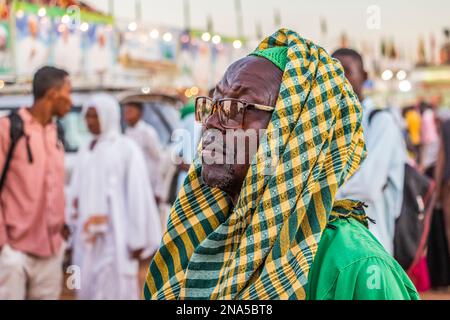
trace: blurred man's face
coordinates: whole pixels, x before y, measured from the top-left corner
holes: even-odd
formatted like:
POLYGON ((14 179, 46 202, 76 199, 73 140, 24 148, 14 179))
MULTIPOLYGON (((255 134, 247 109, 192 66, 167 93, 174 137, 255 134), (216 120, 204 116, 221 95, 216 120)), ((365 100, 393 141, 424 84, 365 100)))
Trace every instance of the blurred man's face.
POLYGON ((70 78, 66 77, 63 82, 60 88, 52 88, 49 92, 48 98, 52 105, 53 115, 54 115, 60 118, 64 117, 71 110, 72 106, 71 92, 72 88, 70 78))
POLYGON ((100 123, 96 109, 94 107, 90 107, 87 111, 85 117, 86 124, 91 134, 96 135, 100 135, 101 133, 101 128, 100 123))
MULTIPOLYGON (((207 185, 221 189, 232 196, 239 193, 253 157, 258 149, 260 129, 266 129, 272 116, 272 112, 264 111, 249 107, 245 112, 242 125, 242 134, 229 139, 230 132, 234 136, 234 131, 223 127, 219 119, 218 113, 214 112, 207 120, 203 127, 202 148, 202 178, 207 185), (247 137, 253 137, 257 136, 256 148, 252 148, 251 143, 247 137), (245 155, 244 161, 238 161, 237 156, 245 155), (223 159, 224 161, 213 161, 216 159, 223 159)), ((275 106, 283 72, 266 59, 257 57, 246 57, 231 65, 217 86, 214 95, 215 100, 226 98, 231 98, 243 100, 247 102, 269 106, 275 106)))
POLYGON ((339 55, 334 57, 340 61, 344 69, 346 78, 348 79, 352 86, 355 92, 360 100, 361 102, 363 99, 363 88, 364 84, 367 79, 367 74, 364 69, 360 61, 353 57, 345 55, 339 55))
POLYGON ((98 37, 98 43, 100 47, 104 47, 106 44, 106 39, 104 34, 100 34, 98 37))
POLYGON ((138 107, 136 105, 130 104, 126 104, 124 107, 124 119, 127 125, 129 126, 133 126, 137 124, 137 122, 141 119, 142 115, 142 110, 138 107))

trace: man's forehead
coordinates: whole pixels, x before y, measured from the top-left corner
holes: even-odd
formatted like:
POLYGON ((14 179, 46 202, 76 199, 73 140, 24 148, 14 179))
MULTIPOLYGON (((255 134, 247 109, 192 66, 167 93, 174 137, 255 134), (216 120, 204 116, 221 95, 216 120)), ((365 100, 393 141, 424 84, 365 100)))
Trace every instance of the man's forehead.
POLYGON ((273 71, 272 67, 275 67, 271 62, 263 58, 251 56, 248 56, 237 61, 230 66, 225 73, 224 78, 237 80, 244 81, 256 77, 263 77, 269 74, 273 71))
POLYGON ((96 116, 97 114, 97 110, 96 106, 92 105, 93 106, 89 106, 87 109, 86 114, 93 115, 91 116, 96 116))
POLYGON ((273 91, 273 87, 277 87, 281 81, 280 77, 281 71, 271 62, 263 58, 250 56, 239 60, 231 65, 227 70, 221 80, 217 85, 215 93, 219 95, 230 92, 234 95, 238 95, 245 94, 249 92, 259 93, 266 96, 268 91, 273 91))

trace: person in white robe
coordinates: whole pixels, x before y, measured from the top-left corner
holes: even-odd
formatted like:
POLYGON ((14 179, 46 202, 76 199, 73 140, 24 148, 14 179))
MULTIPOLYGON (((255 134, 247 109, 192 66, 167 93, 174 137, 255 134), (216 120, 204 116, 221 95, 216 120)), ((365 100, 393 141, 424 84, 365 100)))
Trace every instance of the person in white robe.
POLYGON ((118 102, 111 96, 104 94, 94 95, 85 105, 83 111, 89 131, 93 134, 93 138, 88 145, 80 149, 72 177, 69 201, 74 204, 70 211, 70 219, 74 227, 73 244, 73 264, 80 267, 81 279, 81 286, 77 292, 77 299, 138 299, 140 295, 140 286, 138 282, 139 260, 142 256, 142 252, 150 250, 153 252, 158 248, 162 234, 156 207, 152 194, 151 186, 147 178, 147 169, 141 150, 133 141, 122 134, 120 128, 120 108, 118 102))

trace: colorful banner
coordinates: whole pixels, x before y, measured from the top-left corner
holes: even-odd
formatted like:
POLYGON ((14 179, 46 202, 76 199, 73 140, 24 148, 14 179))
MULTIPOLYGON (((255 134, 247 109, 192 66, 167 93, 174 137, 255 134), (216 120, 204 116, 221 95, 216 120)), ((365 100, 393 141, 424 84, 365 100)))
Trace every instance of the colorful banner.
POLYGON ((119 55, 119 59, 124 67, 131 67, 137 64, 149 65, 160 62, 171 63, 175 63, 177 55, 177 45, 180 34, 177 30, 144 28, 141 27, 140 29, 135 31, 123 30, 121 33, 121 39, 119 55))
POLYGON ((15 71, 18 76, 29 78, 40 67, 44 65, 54 65, 65 69, 74 75, 98 75, 102 77, 115 66, 117 58, 115 42, 116 38, 113 26, 114 20, 110 17, 88 12, 81 11, 78 7, 74 6, 66 8, 54 7, 44 7, 23 2, 14 2, 14 12, 16 31, 15 40, 15 71))
POLYGON ((175 86, 180 87, 198 86, 204 88, 208 88, 214 85, 231 62, 246 54, 244 46, 245 40, 227 37, 199 30, 183 31, 178 29, 140 25, 134 21, 126 25, 116 25, 112 17, 81 10, 76 5, 63 8, 56 6, 41 6, 20 1, 13 1, 9 22, 0 22, 0 74, 18 75, 18 81, 29 80, 37 69, 45 65, 53 65, 67 70, 71 75, 101 83, 116 76, 132 74, 131 69, 142 71, 156 72, 163 75, 166 71, 177 78, 175 86), (13 33, 10 29, 11 25, 15 28, 13 33))

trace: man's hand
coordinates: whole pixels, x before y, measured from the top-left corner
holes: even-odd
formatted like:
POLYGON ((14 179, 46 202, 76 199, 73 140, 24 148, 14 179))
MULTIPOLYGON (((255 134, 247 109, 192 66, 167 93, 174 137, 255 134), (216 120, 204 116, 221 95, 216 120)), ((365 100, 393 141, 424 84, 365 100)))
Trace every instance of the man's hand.
POLYGON ((109 220, 107 215, 102 215, 98 214, 100 215, 93 215, 84 223, 83 227, 83 231, 87 236, 87 242, 93 244, 97 241, 97 238, 101 236, 106 230, 107 228, 108 220, 109 220))
POLYGON ((130 257, 135 260, 140 260, 141 258, 142 252, 144 251, 143 247, 142 249, 132 250, 130 252, 130 257))
POLYGON ((105 226, 108 222, 108 216, 106 215, 93 215, 84 223, 83 227, 83 231, 87 233, 88 233, 92 230, 90 229, 95 229, 98 227, 105 226))

